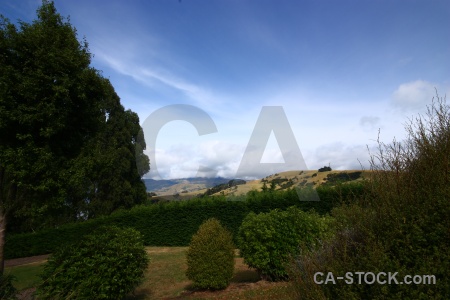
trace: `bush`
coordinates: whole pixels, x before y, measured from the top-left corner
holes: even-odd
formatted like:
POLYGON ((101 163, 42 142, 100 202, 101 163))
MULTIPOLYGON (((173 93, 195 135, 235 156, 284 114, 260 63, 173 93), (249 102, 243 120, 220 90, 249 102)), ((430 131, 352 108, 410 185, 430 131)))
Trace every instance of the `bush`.
POLYGON ((16 294, 17 290, 15 288, 12 283, 15 279, 12 275, 6 275, 2 274, 4 275, 0 275, 0 299, 10 300, 11 299, 17 299, 16 294))
POLYGON ((227 287, 233 275, 234 269, 234 245, 232 241, 232 236, 220 223, 217 219, 212 218, 204 222, 200 227, 197 232, 192 238, 187 254, 187 260, 188 268, 186 274, 188 278, 194 282, 193 285, 195 288, 206 289, 223 289, 227 287))
POLYGON ((131 228, 123 229, 113 226, 100 228, 96 231, 84 237, 81 242, 61 249, 51 255, 42 275, 43 283, 39 286, 37 291, 39 298, 48 299, 121 299, 131 292, 142 281, 144 273, 149 261, 139 232, 131 228))
POLYGON ((408 136, 404 143, 395 141, 387 145, 379 142, 379 154, 372 155, 370 180, 368 193, 360 196, 360 200, 334 209, 333 214, 337 221, 338 231, 335 238, 312 254, 298 256, 293 265, 292 277, 300 298, 311 299, 447 299, 450 294, 450 280, 447 273, 450 268, 450 236, 449 225, 450 203, 450 108, 439 96, 428 109, 427 117, 420 116, 406 124, 408 136), (399 272, 397 277, 401 282, 404 275, 435 275, 436 284, 385 284, 356 284, 316 285, 311 279, 317 271, 325 273, 332 272, 335 276, 360 270, 366 272, 399 272))
POLYGON ((285 268, 290 256, 297 254, 301 251, 308 251, 314 248, 324 238, 329 234, 329 224, 332 219, 325 217, 321 217, 317 214, 313 212, 305 212, 295 207, 290 207, 285 211, 273 210, 267 213, 259 213, 261 214, 250 213, 244 220, 239 230, 238 237, 240 252, 246 264, 257 270, 262 278, 273 281, 287 279, 288 275, 286 268, 285 268))
POLYGON ((327 166, 324 166, 324 167, 318 169, 318 172, 323 172, 332 171, 331 167, 327 166))

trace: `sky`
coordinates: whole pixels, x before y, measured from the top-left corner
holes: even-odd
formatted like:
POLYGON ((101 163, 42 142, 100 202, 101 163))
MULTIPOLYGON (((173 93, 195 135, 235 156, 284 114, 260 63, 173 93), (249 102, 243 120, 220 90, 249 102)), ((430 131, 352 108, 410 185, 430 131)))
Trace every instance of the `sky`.
MULTIPOLYGON (((317 169, 326 165, 336 170, 369 169, 370 153, 374 153, 377 139, 385 143, 406 138, 405 125, 409 119, 425 112, 437 90, 441 97, 450 93, 450 2, 430 0, 415 1, 383 0, 326 1, 250 0, 181 0, 87 1, 54 0, 56 9, 64 17, 70 16, 70 22, 77 30, 79 39, 85 38, 93 55, 92 66, 102 71, 103 76, 110 79, 124 107, 138 113, 147 141, 146 152, 151 160, 151 172, 144 177, 158 179, 194 177, 261 178, 276 172, 297 169, 317 169)), ((0 0, 0 13, 12 21, 32 21, 41 2, 36 0, 0 0)))

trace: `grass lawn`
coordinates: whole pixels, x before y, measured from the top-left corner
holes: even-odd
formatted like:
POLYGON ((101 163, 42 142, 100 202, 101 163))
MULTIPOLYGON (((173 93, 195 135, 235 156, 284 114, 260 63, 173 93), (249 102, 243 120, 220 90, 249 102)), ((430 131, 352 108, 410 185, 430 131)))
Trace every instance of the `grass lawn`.
MULTIPOLYGON (((243 262, 242 258, 236 256, 235 273, 230 286, 224 290, 220 291, 196 291, 191 288, 191 282, 186 278, 185 273, 187 268, 186 259, 186 255, 187 247, 146 247, 151 261, 146 272, 144 282, 134 291, 133 295, 128 297, 127 300, 162 299, 277 299, 292 299, 294 298, 290 284, 285 282, 273 283, 259 280, 258 274, 253 270, 249 269, 243 262)), ((43 270, 43 263, 34 263, 25 265, 6 268, 6 272, 16 276, 17 280, 14 284, 19 291, 30 288, 39 284, 40 280, 38 276, 43 270)))
POLYGON ((43 271, 44 267, 44 263, 32 263, 30 264, 5 268, 5 274, 12 274, 17 279, 12 283, 18 291, 22 290, 36 286, 41 280, 39 274, 43 271))

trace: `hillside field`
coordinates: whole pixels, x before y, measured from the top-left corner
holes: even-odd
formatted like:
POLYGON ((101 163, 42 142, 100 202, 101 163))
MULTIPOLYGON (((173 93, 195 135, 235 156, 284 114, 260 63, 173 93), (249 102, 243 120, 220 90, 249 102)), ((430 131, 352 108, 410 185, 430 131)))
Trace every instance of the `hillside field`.
MULTIPOLYGON (((260 179, 248 181, 246 183, 228 187, 208 195, 231 195, 235 196, 244 195, 250 191, 254 190, 261 191, 265 184, 269 189, 272 183, 275 185, 275 190, 284 190, 288 188, 301 188, 310 186, 315 188, 326 183, 332 185, 338 182, 360 181, 369 177, 371 172, 367 170, 336 170, 321 172, 314 170, 293 170, 272 174, 260 179)), ((208 191, 208 187, 205 187, 205 183, 200 183, 199 179, 196 181, 185 179, 170 185, 166 185, 161 189, 151 191, 157 194, 152 199, 176 200, 189 199, 203 195, 208 191)), ((225 180, 221 177, 222 182, 226 182, 231 179, 225 180)))

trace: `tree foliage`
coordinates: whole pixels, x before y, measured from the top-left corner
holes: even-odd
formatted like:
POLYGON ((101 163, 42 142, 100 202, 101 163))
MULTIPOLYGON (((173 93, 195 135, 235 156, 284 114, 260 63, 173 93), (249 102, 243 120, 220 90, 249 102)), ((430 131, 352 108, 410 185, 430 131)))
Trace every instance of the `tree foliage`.
POLYGON ((143 154, 145 144, 137 115, 130 111, 125 111, 109 80, 104 78, 99 71, 90 66, 91 58, 87 42, 78 40, 75 28, 57 12, 53 2, 43 1, 37 12, 37 19, 31 23, 19 21, 17 25, 0 16, 0 236, 0 260, 1 262, 5 228, 14 231, 28 231, 72 221, 108 214, 119 208, 128 208, 146 200, 145 186, 139 178, 149 170, 148 158, 143 154))
POLYGON ((139 178, 149 171, 148 157, 143 154, 145 142, 137 114, 131 111, 125 111, 109 80, 102 77, 100 72, 90 66, 91 55, 86 41, 78 42, 75 28, 58 14, 52 2, 44 1, 38 12, 38 19, 31 24, 20 22, 20 29, 3 18, 1 24, 1 96, 0 100, 1 168, 2 190, 8 189, 15 192, 3 193, 3 203, 17 204, 16 217, 32 220, 41 215, 46 216, 38 222, 44 223, 50 219, 44 210, 72 221, 82 214, 85 218, 109 213, 118 208, 127 208, 145 200, 145 187, 139 178))
POLYGON ((329 166, 325 166, 323 167, 318 169, 318 172, 323 172, 332 171, 332 168, 329 166))

